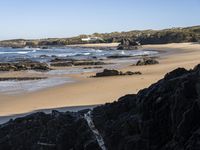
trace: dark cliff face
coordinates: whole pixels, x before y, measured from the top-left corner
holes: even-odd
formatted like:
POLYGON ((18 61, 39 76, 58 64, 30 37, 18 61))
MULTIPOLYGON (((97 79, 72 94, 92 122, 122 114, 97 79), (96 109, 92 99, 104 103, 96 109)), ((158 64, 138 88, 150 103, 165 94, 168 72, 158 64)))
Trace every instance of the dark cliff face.
MULTIPOLYGON (((137 95, 127 95, 121 98, 116 102, 96 107, 92 112, 94 124, 104 139, 104 141, 108 150, 200 150, 200 75, 200 64, 192 70, 188 71, 182 68, 179 68, 167 74, 163 79, 152 85, 148 88, 140 91, 137 95)), ((42 150, 46 149, 51 150, 96 150, 100 149, 94 136, 83 117, 84 112, 72 113, 60 113, 53 110, 53 113, 48 115, 43 113, 38 113, 22 118, 11 121, 6 124, 0 126, 0 150, 24 150, 28 149, 33 150, 42 150)))
POLYGON ((192 150, 200 149, 200 110, 199 106, 200 100, 200 66, 197 66, 194 70, 188 71, 181 68, 177 69, 166 75, 163 79, 146 89, 142 90, 136 95, 128 95, 119 99, 119 101, 99 107, 95 108, 93 112, 94 120, 96 126, 102 135, 109 150, 115 149, 116 150, 192 150))

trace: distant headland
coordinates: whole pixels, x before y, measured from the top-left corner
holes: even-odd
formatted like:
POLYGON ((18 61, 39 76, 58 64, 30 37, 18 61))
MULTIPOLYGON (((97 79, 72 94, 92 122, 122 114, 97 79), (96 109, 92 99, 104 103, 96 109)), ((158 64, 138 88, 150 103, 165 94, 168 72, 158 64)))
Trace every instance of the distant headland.
POLYGON ((134 42, 138 42, 142 45, 151 44, 162 44, 173 43, 194 42, 199 42, 200 40, 200 26, 191 26, 193 27, 189 27, 179 28, 181 27, 167 29, 159 30, 136 30, 125 32, 100 33, 95 33, 91 35, 80 35, 75 37, 67 38, 59 38, 37 39, 30 40, 22 39, 16 39, 0 41, 0 46, 3 47, 21 48, 26 47, 42 48, 44 49, 50 47, 60 47, 68 45, 80 44, 101 43, 119 43, 123 41, 125 39, 134 42))

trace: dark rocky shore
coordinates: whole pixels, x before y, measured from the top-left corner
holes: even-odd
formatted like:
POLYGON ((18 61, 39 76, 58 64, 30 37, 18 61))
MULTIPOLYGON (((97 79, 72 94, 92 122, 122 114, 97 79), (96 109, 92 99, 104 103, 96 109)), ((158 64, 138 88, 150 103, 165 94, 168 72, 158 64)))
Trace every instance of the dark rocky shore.
MULTIPOLYGON (((179 68, 165 75, 165 77, 148 88, 141 90, 137 95, 128 95, 121 97, 118 101, 100 106, 93 109, 91 113, 94 124, 103 138, 107 150, 200 150, 200 104, 200 64, 192 70, 188 71, 182 68, 179 68)), ((84 116, 89 110, 85 110, 74 113, 70 112, 60 113, 54 110, 51 114, 37 113, 21 118, 15 120, 11 120, 7 123, 0 126, 0 150, 46 150, 96 150, 100 149, 94 135, 88 125, 84 116)))
POLYGON ((130 39, 122 39, 120 42, 119 46, 116 48, 119 50, 136 50, 140 47, 141 47, 140 43, 137 41, 130 39))
POLYGON ((0 81, 25 81, 34 80, 38 80, 47 79, 47 77, 0 77, 0 81))
POLYGON ((74 149, 79 150, 83 149, 90 150, 100 150, 100 149, 96 141, 94 136, 90 130, 88 126, 86 121, 77 113, 71 113, 67 112, 65 113, 61 113, 53 110, 52 114, 48 115, 44 113, 36 113, 23 118, 16 119, 15 121, 11 121, 1 126, 0 137, 0 149, 3 150, 12 150, 10 149, 17 150, 52 150, 56 149, 63 150, 67 150, 74 149))
POLYGON ((5 62, 0 63, 0 71, 17 71, 28 70, 43 71, 47 71, 51 70, 48 65, 49 64, 38 62, 37 62, 29 60, 21 60, 16 62, 12 62, 4 63, 5 62))
POLYGON ((96 73, 96 75, 90 77, 97 77, 95 78, 100 77, 115 76, 126 76, 129 75, 127 76, 136 75, 140 75, 143 73, 136 71, 138 72, 126 71, 128 72, 123 72, 116 70, 105 69, 101 72, 96 73))
POLYGON ((100 61, 93 59, 77 60, 73 59, 61 58, 56 58, 52 60, 51 61, 50 65, 54 67, 68 67, 72 66, 70 67, 75 66, 92 66, 107 65, 111 63, 106 63, 102 61, 100 61))
MULTIPOLYGON (((152 65, 159 64, 158 60, 157 60, 154 58, 148 57, 144 57, 144 58, 138 61, 137 60, 136 66, 150 65, 152 65)), ((134 66, 135 66, 135 65, 134 64, 134 66)))

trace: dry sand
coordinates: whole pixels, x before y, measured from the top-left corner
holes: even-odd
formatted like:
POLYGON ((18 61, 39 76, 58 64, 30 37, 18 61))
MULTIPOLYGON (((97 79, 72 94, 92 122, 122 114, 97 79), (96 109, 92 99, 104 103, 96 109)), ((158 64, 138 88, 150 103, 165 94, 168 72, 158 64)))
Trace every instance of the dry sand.
POLYGON ((149 86, 160 79, 168 72, 178 67, 184 67, 188 69, 193 68, 196 64, 200 63, 200 44, 184 43, 179 44, 152 45, 147 45, 142 48, 147 49, 151 49, 158 50, 161 52, 168 52, 159 58, 160 64, 156 65, 144 66, 131 66, 127 68, 123 68, 122 71, 138 71, 142 72, 142 75, 128 76, 115 77, 95 78, 87 78, 92 74, 90 73, 70 75, 79 82, 62 85, 27 94, 15 95, 0 95, 0 116, 8 115, 13 114, 22 113, 34 110, 48 108, 52 108, 68 106, 88 105, 95 104, 102 104, 107 102, 111 102, 116 100, 120 97, 127 94, 137 93, 141 89, 145 88, 149 86))

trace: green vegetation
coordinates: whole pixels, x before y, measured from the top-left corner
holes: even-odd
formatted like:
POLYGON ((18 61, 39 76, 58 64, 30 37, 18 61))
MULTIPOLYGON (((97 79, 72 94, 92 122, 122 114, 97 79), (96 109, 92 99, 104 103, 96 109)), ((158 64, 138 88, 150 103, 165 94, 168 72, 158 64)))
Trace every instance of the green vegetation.
POLYGON ((133 41, 137 41, 141 43, 142 45, 149 44, 160 44, 171 43, 192 42, 199 42, 200 40, 200 26, 192 26, 194 27, 179 28, 175 28, 160 30, 142 30, 144 31, 137 30, 126 32, 122 32, 102 33, 95 33, 91 35, 81 35, 76 37, 68 38, 52 38, 48 39, 28 40, 20 39, 12 40, 0 41, 0 46, 8 46, 16 48, 19 47, 27 47, 25 46, 34 47, 44 47, 44 48, 48 46, 60 46, 76 44, 93 43, 106 43, 119 42, 123 39, 129 39, 133 41), (98 37, 103 39, 99 40, 90 42, 85 42, 80 39, 85 38, 87 37, 98 37))

